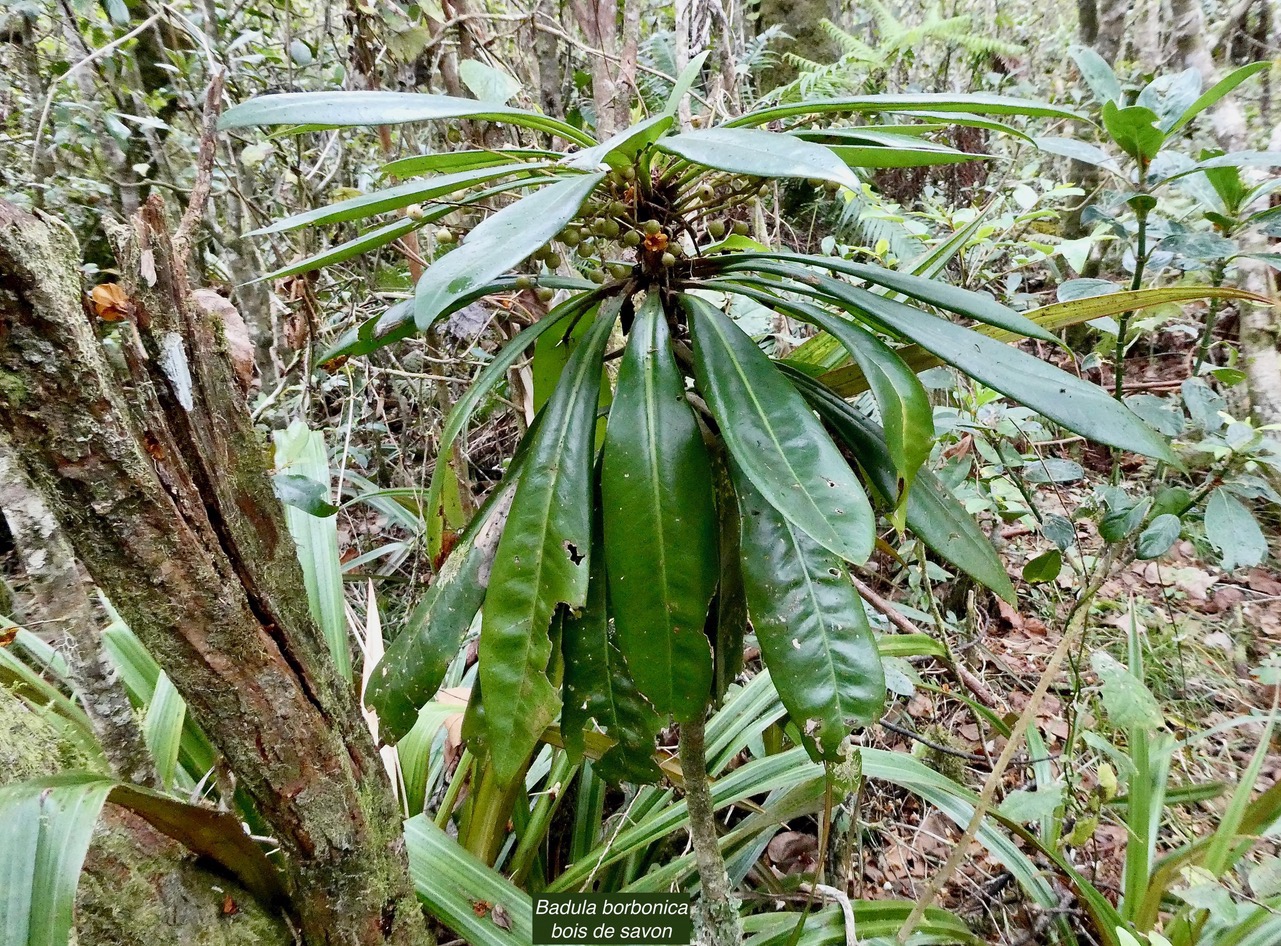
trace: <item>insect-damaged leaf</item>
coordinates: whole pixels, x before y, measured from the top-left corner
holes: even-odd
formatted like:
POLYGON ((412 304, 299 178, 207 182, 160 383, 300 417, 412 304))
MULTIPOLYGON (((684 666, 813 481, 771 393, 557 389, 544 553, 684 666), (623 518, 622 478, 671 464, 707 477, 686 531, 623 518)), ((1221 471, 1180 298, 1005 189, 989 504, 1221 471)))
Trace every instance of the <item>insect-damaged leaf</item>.
POLYGON ((529 452, 496 555, 482 614, 479 678, 485 695, 485 733, 497 780, 506 784, 516 777, 547 725, 556 720, 560 699, 546 672, 553 652, 547 628, 558 605, 580 608, 586 603, 591 535, 592 486, 595 418, 604 350, 623 301, 615 298, 603 306, 590 331, 571 357, 558 386, 540 416, 540 426, 529 452))

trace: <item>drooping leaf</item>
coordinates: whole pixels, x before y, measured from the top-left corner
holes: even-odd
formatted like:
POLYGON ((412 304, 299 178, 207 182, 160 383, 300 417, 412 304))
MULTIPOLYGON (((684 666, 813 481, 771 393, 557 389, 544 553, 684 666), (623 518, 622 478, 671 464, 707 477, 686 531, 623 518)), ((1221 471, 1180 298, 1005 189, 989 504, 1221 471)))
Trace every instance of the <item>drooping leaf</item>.
MULTIPOLYGON (((468 425, 472 415, 532 344, 553 328, 588 311, 600 297, 599 293, 583 293, 569 298, 533 324, 523 329, 503 347, 467 387, 465 392, 453 405, 443 424, 437 447, 439 457, 450 457, 456 439, 468 425)), ((440 522, 442 504, 447 481, 453 474, 449 464, 436 463, 430 478, 426 503, 429 549, 433 555, 439 554, 441 529, 435 527, 440 522)))
POLYGON ((520 264, 554 237, 579 211, 582 204, 604 177, 604 172, 574 176, 552 184, 491 216, 472 230, 460 246, 432 264, 419 281, 415 291, 414 318, 419 331, 426 331, 455 300, 520 264))
POLYGON ((878 719, 884 707, 885 683, 879 655, 863 607, 840 558, 821 547, 768 503, 747 477, 735 474, 742 518, 743 576, 750 617, 765 661, 785 706, 805 737, 811 757, 836 761, 843 741, 853 728, 869 725, 878 719))
POLYGON ((1062 568, 1062 556, 1060 550, 1055 548, 1042 553, 1026 563, 1022 571, 1023 579, 1030 584, 1037 584, 1051 582, 1057 578, 1062 568))
POLYGON ((1219 169, 1251 167, 1281 167, 1281 151, 1271 151, 1243 150, 1210 158, 1180 167, 1175 171, 1156 182, 1158 185, 1168 183, 1196 173, 1219 169))
MULTIPOLYGON (((984 532, 944 485, 927 469, 922 468, 910 490, 906 507, 906 524, 932 551, 1008 601, 1015 602, 1015 591, 994 548, 984 532)), ((897 474, 883 432, 876 424, 820 382, 784 366, 786 377, 819 412, 834 433, 856 456, 868 479, 888 504, 893 502, 897 474)))
POLYGON ((173 787, 175 775, 178 768, 179 753, 186 713, 186 704, 172 684, 167 675, 161 671, 143 722, 143 734, 145 743, 152 756, 161 785, 168 789, 173 787))
POLYGON ((289 264, 260 277, 257 281, 268 281, 308 272, 338 263, 386 245, 418 229, 431 221, 425 217, 417 219, 405 217, 379 227, 334 247, 329 247, 298 262, 289 264))
POLYGON ((740 329, 704 300, 689 295, 681 298, 691 317, 698 386, 720 428, 721 433, 736 464, 771 504, 824 548, 855 564, 865 561, 872 551, 874 519, 866 498, 853 472, 805 403, 760 350, 740 329))
POLYGON ((460 119, 486 120, 526 127, 558 136, 581 145, 593 145, 591 138, 572 126, 544 115, 459 97, 386 91, 329 91, 320 92, 268 94, 242 103, 226 111, 219 121, 219 129, 284 124, 325 128, 392 125, 422 121, 460 119))
POLYGON ((929 148, 896 146, 835 144, 827 147, 850 168, 884 169, 935 166, 977 161, 992 160, 988 155, 965 152, 950 148, 934 147, 929 148))
POLYGON ((277 473, 272 478, 274 491, 283 504, 302 510, 314 517, 324 518, 335 515, 338 511, 338 507, 329 502, 329 489, 328 485, 299 474, 277 473))
POLYGON ((1256 519, 1247 507, 1221 486, 1212 493, 1206 508, 1204 524, 1207 538, 1218 548, 1222 557, 1222 566, 1226 572, 1239 567, 1250 567, 1260 564, 1267 555, 1268 545, 1256 519))
POLYGON ((1116 174, 1120 174, 1121 170, 1112 156, 1096 146, 1078 139, 1046 136, 1033 139, 1040 150, 1102 168, 1116 174))
POLYGON ((1100 388, 1020 350, 999 343, 978 332, 939 319, 927 317, 915 309, 830 278, 799 272, 791 276, 803 291, 811 289, 816 298, 833 302, 855 315, 863 317, 880 330, 909 339, 979 381, 1015 399, 1065 427, 1097 441, 1177 464, 1165 440, 1100 388))
POLYGON ((419 710, 435 696, 485 596, 489 573, 512 500, 521 467, 516 465, 504 483, 488 498, 459 539, 419 604, 415 607, 373 671, 365 691, 365 704, 377 713, 382 736, 388 744, 394 744, 410 732, 419 719, 419 710))
POLYGON ((852 188, 860 187, 858 179, 844 162, 827 147, 791 136, 753 129, 718 127, 685 132, 657 139, 656 145, 658 149, 703 166, 734 173, 770 178, 822 179, 852 188))
POLYGON ((715 261, 718 270, 727 273, 750 272, 773 263, 800 264, 824 269, 859 279, 954 313, 1024 336, 1056 344, 1058 340, 1038 324, 982 293, 954 286, 939 280, 828 256, 808 255, 784 252, 758 253, 743 252, 715 261))
POLYGON ((672 355, 668 325, 658 293, 651 293, 636 314, 619 374, 606 433, 601 479, 604 537, 610 596, 619 643, 638 687, 661 714, 673 714, 679 722, 702 717, 711 691, 712 657, 704 631, 710 601, 717 584, 717 544, 710 463, 692 411, 684 397, 684 379, 672 355))
POLYGON ((691 58, 674 83, 664 107, 663 114, 674 116, 678 113, 682 101, 698 79, 703 65, 710 54, 710 50, 704 50, 691 58))
POLYGON ((632 672, 611 629, 604 548, 598 512, 596 520, 587 602, 581 613, 567 618, 563 624, 564 690, 561 731, 566 751, 575 762, 584 757, 586 731, 601 732, 615 743, 593 765, 598 774, 613 783, 624 781, 644 783, 656 781, 661 774, 653 758, 655 736, 663 723, 658 714, 637 690, 632 672))
POLYGON ((1181 522, 1178 516, 1168 513, 1157 516, 1140 534, 1136 546, 1136 556, 1141 560, 1148 560, 1158 558, 1166 553, 1178 539, 1181 531, 1181 522))
POLYGON ((560 156, 559 152, 539 149, 505 148, 501 150, 476 150, 448 151, 409 156, 385 164, 382 169, 383 175, 394 178, 405 178, 428 173, 454 173, 507 164, 520 160, 556 159, 560 156))
POLYGON ((480 102, 503 106, 521 90, 521 83, 503 70, 474 59, 467 59, 458 63, 458 77, 468 89, 480 102))
POLYGON ((574 352, 557 389, 542 413, 496 555, 482 612, 479 677, 484 693, 486 744, 497 780, 507 785, 517 776, 545 728, 559 713, 559 695, 546 674, 553 652, 547 630, 558 604, 580 609, 586 602, 591 536, 592 476, 595 418, 604 350, 623 301, 614 298, 603 306, 588 337, 574 352))

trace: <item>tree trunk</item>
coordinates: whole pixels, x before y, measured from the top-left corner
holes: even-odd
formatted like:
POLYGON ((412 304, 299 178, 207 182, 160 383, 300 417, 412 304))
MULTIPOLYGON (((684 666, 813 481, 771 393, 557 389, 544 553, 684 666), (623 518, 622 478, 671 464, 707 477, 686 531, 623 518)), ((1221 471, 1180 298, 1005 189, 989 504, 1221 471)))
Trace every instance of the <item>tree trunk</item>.
POLYGON ((65 656, 71 676, 96 736, 117 777, 158 788, 155 770, 135 718, 133 708, 116 670, 102 647, 89 587, 80 572, 75 557, 52 512, 24 474, 6 437, 0 432, 0 513, 7 523, 27 579, 27 591, 21 600, 21 620, 37 627, 45 637, 59 645, 65 656))
POLYGON ((355 707, 350 681, 339 679, 311 617, 295 551, 267 475, 268 453, 242 402, 220 322, 195 317, 187 299, 185 273, 175 272, 159 199, 153 196, 117 240, 123 282, 134 311, 118 335, 131 378, 124 385, 114 378, 81 302, 78 249, 68 232, 0 201, 0 427, 7 430, 25 471, 44 494, 82 563, 167 673, 280 843, 293 919, 307 944, 424 944, 432 942, 409 880, 398 813, 376 749, 355 707))

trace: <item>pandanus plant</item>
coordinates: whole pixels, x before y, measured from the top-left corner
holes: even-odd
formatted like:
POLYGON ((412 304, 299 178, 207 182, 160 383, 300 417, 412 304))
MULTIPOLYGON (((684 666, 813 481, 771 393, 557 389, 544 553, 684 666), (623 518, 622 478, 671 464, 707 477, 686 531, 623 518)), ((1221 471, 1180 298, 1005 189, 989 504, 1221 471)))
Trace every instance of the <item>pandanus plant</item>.
MULTIPOLYGON (((579 129, 547 116, 475 101, 407 93, 315 93, 265 96, 229 110, 222 127, 287 124, 308 128, 469 119, 501 123, 570 146, 457 151, 400 159, 386 169, 405 183, 278 221, 268 231, 340 223, 400 209, 402 216, 281 272, 299 272, 358 254, 465 210, 489 213, 460 242, 442 241, 411 298, 342 336, 324 358, 355 356, 429 329, 454 310, 485 297, 533 290, 551 309, 512 339, 478 375, 447 417, 427 499, 436 512, 450 472, 444 458, 481 402, 538 340, 571 349, 557 383, 515 452, 505 476, 468 525, 373 675, 366 695, 390 741, 405 735, 435 692, 475 617, 480 615, 479 668, 464 733, 488 766, 471 811, 503 811, 540 740, 558 741, 574 756, 590 750, 611 779, 655 779, 654 736, 667 719, 681 723, 686 786, 696 793, 703 714, 739 670, 749 627, 802 742, 815 759, 837 760, 852 729, 877 720, 885 698, 882 670, 865 612, 847 569, 865 563, 877 544, 878 510, 891 528, 912 531, 933 553, 1008 600, 1014 591, 988 539, 944 485, 924 467, 934 435, 930 403, 916 373, 924 363, 946 363, 1069 429, 1112 446, 1171 461, 1165 440, 1100 388, 998 339, 1029 338, 1057 344, 1045 327, 978 292, 840 257, 778 251, 750 238, 775 181, 792 179, 833 192, 863 187, 854 170, 982 159, 933 143, 921 133, 947 120, 1021 133, 991 115, 1076 116, 1051 106, 996 96, 895 95, 813 101, 765 108, 708 128, 683 129, 674 117, 693 73, 678 82, 667 110, 598 143, 579 129), (802 360, 775 360, 727 314, 732 300, 746 300, 825 332, 849 356, 828 372, 802 360), (869 390, 880 422, 846 398, 869 390), (881 116, 875 127, 850 123, 858 115, 881 116), (606 367, 622 351, 615 378, 606 367)), ((506 813, 467 833, 475 851, 494 856, 506 813)), ((1107 298, 1079 302, 1081 320, 1106 314, 1107 298)))

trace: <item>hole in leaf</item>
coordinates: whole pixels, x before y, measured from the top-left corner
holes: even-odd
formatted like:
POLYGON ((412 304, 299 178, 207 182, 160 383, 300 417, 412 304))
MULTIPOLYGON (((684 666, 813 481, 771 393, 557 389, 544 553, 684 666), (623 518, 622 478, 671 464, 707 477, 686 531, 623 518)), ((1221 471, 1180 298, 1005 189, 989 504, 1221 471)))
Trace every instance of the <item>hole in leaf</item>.
POLYGON ((571 542, 566 542, 565 547, 571 561, 574 565, 578 565, 584 560, 585 555, 580 553, 576 545, 571 542))

